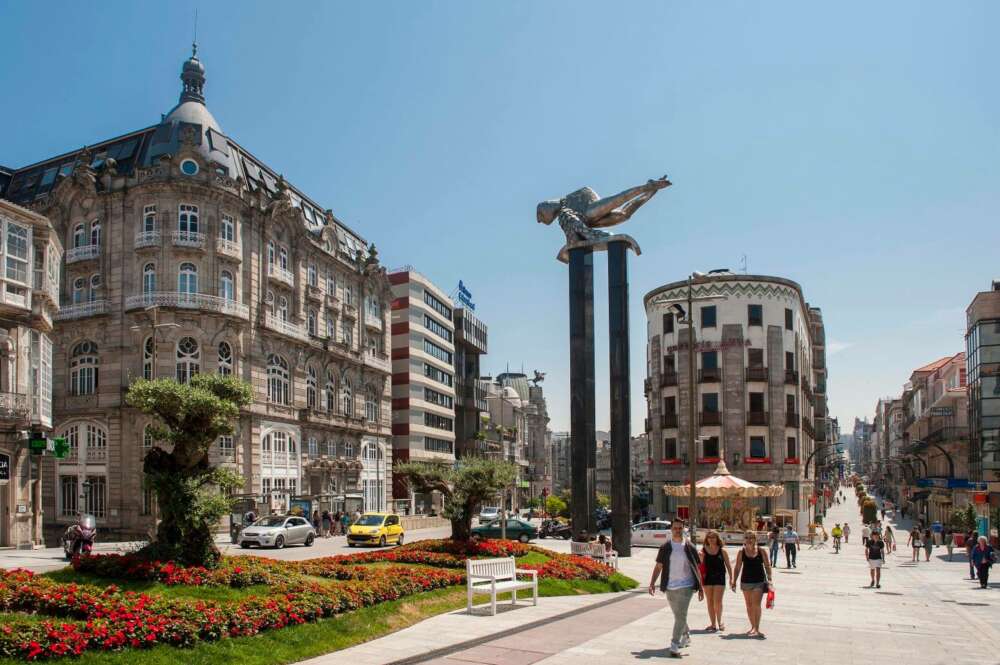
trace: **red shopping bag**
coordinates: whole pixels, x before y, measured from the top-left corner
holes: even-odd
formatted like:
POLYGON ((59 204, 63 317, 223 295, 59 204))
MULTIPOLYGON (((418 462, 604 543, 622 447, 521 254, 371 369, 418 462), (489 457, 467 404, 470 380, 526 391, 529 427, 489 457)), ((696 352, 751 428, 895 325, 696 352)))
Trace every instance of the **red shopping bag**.
POLYGON ((775 592, 772 587, 767 591, 766 604, 766 609, 773 609, 774 605, 775 596, 775 592))

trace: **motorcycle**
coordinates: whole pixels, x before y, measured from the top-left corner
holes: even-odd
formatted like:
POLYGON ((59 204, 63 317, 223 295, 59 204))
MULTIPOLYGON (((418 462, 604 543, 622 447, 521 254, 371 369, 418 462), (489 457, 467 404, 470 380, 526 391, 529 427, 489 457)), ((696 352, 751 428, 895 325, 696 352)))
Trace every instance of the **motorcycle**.
POLYGON ((96 536, 96 520, 94 516, 89 514, 82 514, 77 523, 67 528, 63 535, 63 547, 66 560, 70 560, 75 556, 81 554, 91 554, 96 536))
POLYGON ((545 538, 549 537, 556 538, 560 538, 567 540, 571 538, 572 534, 572 530, 568 525, 564 524, 557 520, 551 519, 545 519, 542 523, 539 529, 538 534, 539 538, 545 538))

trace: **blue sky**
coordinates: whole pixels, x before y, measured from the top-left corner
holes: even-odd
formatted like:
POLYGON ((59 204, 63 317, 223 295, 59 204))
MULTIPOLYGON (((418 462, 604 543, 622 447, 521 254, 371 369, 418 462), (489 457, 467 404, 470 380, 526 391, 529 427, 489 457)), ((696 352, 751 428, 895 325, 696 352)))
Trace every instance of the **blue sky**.
MULTIPOLYGON (((642 431, 645 322, 640 297, 651 288, 694 271, 737 266, 746 253, 750 271, 797 279, 811 304, 821 307, 827 324, 830 407, 842 421, 872 413, 878 396, 898 392, 913 368, 963 349, 964 307, 998 276, 998 165, 998 5, 989 2, 769 3, 636 2, 213 3, 32 3, 3 0, 0 26, 1 164, 15 167, 154 123, 176 102, 180 64, 189 52, 195 7, 199 8, 199 54, 207 66, 207 104, 226 132, 378 245, 386 265, 411 264, 450 291, 463 278, 490 328, 489 372, 509 367, 544 370, 553 429, 568 429, 567 269, 554 259, 562 233, 535 223, 534 204, 588 184, 604 195, 668 172, 676 186, 658 195, 628 226, 645 251, 631 262, 633 432, 642 431)), ((608 426, 606 320, 602 303, 597 320, 598 428, 608 426)), ((605 297, 602 260, 596 290, 605 297)))

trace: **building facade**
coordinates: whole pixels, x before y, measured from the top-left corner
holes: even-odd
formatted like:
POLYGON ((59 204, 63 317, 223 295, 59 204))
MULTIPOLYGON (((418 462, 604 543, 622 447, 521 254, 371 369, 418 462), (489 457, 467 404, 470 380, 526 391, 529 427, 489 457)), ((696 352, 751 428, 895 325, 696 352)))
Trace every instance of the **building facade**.
POLYGON ((1000 520, 1000 280, 993 282, 991 290, 978 293, 966 310, 966 337, 968 383, 969 463, 970 477, 973 481, 986 483, 985 491, 976 501, 977 508, 984 514, 988 504, 996 519, 1000 520))
POLYGON ((499 451, 488 449, 483 426, 482 416, 487 410, 486 391, 481 378, 481 357, 488 352, 488 327, 467 307, 454 308, 453 315, 455 335, 454 369, 455 373, 455 423, 456 453, 458 457, 475 455, 487 457, 497 455, 499 451))
MULTIPOLYGON (((392 294, 391 346, 392 350, 392 423, 394 463, 413 461, 454 464, 456 439, 455 426, 456 405, 455 376, 455 332, 452 300, 425 276, 409 267, 389 272, 392 294)), ((422 514, 441 513, 442 497, 436 493, 425 494, 414 491, 400 478, 393 486, 393 500, 397 511, 406 514, 422 514)))
POLYGON ((244 492, 260 501, 259 510, 281 510, 291 496, 311 495, 324 507, 384 508, 387 471, 390 366, 386 346, 389 284, 373 246, 226 135, 204 103, 205 67, 194 55, 183 64, 180 102, 155 125, 14 171, 2 196, 47 216, 67 248, 59 289, 63 304, 54 326, 53 387, 56 432, 69 440, 70 456, 64 460, 47 459, 42 491, 48 525, 59 531, 83 509, 96 515, 99 529, 110 537, 142 537, 153 524, 152 494, 143 488, 142 458, 153 445, 149 418, 124 404, 126 389, 136 378, 174 378, 183 382, 196 373, 213 372, 241 377, 253 386, 254 402, 241 413, 234 435, 221 438, 210 452, 212 461, 237 469, 245 478, 244 492))
POLYGON ((552 476, 552 493, 556 495, 562 495, 571 489, 571 432, 552 432, 550 449, 552 476))
POLYGON ((0 370, 0 547, 29 548, 43 543, 43 508, 40 457, 29 454, 25 435, 28 431, 50 433, 53 423, 52 393, 53 321, 58 312, 59 284, 62 260, 62 243, 46 218, 0 199, 0 232, 3 238, 0 249, 5 270, 0 276, 0 370))
MULTIPOLYGON (((816 415, 825 420, 826 368, 822 345, 823 319, 805 302, 800 285, 784 278, 714 272, 696 281, 692 288, 694 298, 709 297, 717 300, 695 304, 693 345, 688 342, 687 327, 666 308, 653 304, 654 299, 681 300, 688 296, 688 281, 670 283, 648 292, 644 299, 648 332, 646 393, 648 410, 646 429, 652 451, 648 475, 652 484, 685 484, 688 477, 688 443, 693 429, 697 439, 696 462, 699 478, 711 475, 720 460, 724 460, 732 473, 755 483, 785 485, 785 494, 777 499, 759 499, 759 513, 784 515, 804 530, 810 519, 814 483, 805 466, 822 434, 815 424, 816 415), (692 392, 688 377, 689 363, 694 363, 695 384, 692 392), (697 413, 695 423, 690 420, 691 399, 697 413), (816 408, 816 395, 823 395, 822 409, 816 408)), ((668 516, 686 512, 686 500, 673 498, 655 490, 650 513, 668 516)))

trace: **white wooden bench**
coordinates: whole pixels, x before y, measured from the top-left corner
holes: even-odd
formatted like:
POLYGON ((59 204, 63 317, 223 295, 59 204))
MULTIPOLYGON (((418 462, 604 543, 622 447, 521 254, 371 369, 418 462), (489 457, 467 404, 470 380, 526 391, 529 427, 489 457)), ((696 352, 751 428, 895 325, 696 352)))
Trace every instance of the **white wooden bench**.
POLYGON ((571 544, 571 554, 581 556, 592 558, 612 567, 617 570, 618 566, 618 556, 616 550, 607 551, 604 545, 598 542, 585 543, 573 541, 571 544))
POLYGON ((474 593, 491 594, 491 615, 496 615, 496 599, 498 593, 512 592, 511 604, 515 606, 517 599, 517 591, 521 589, 533 589, 533 604, 537 606, 538 596, 537 570, 517 569, 514 557, 509 558, 467 559, 467 611, 471 614, 473 607, 473 597, 474 593), (531 580, 518 579, 518 575, 529 575, 531 580))

